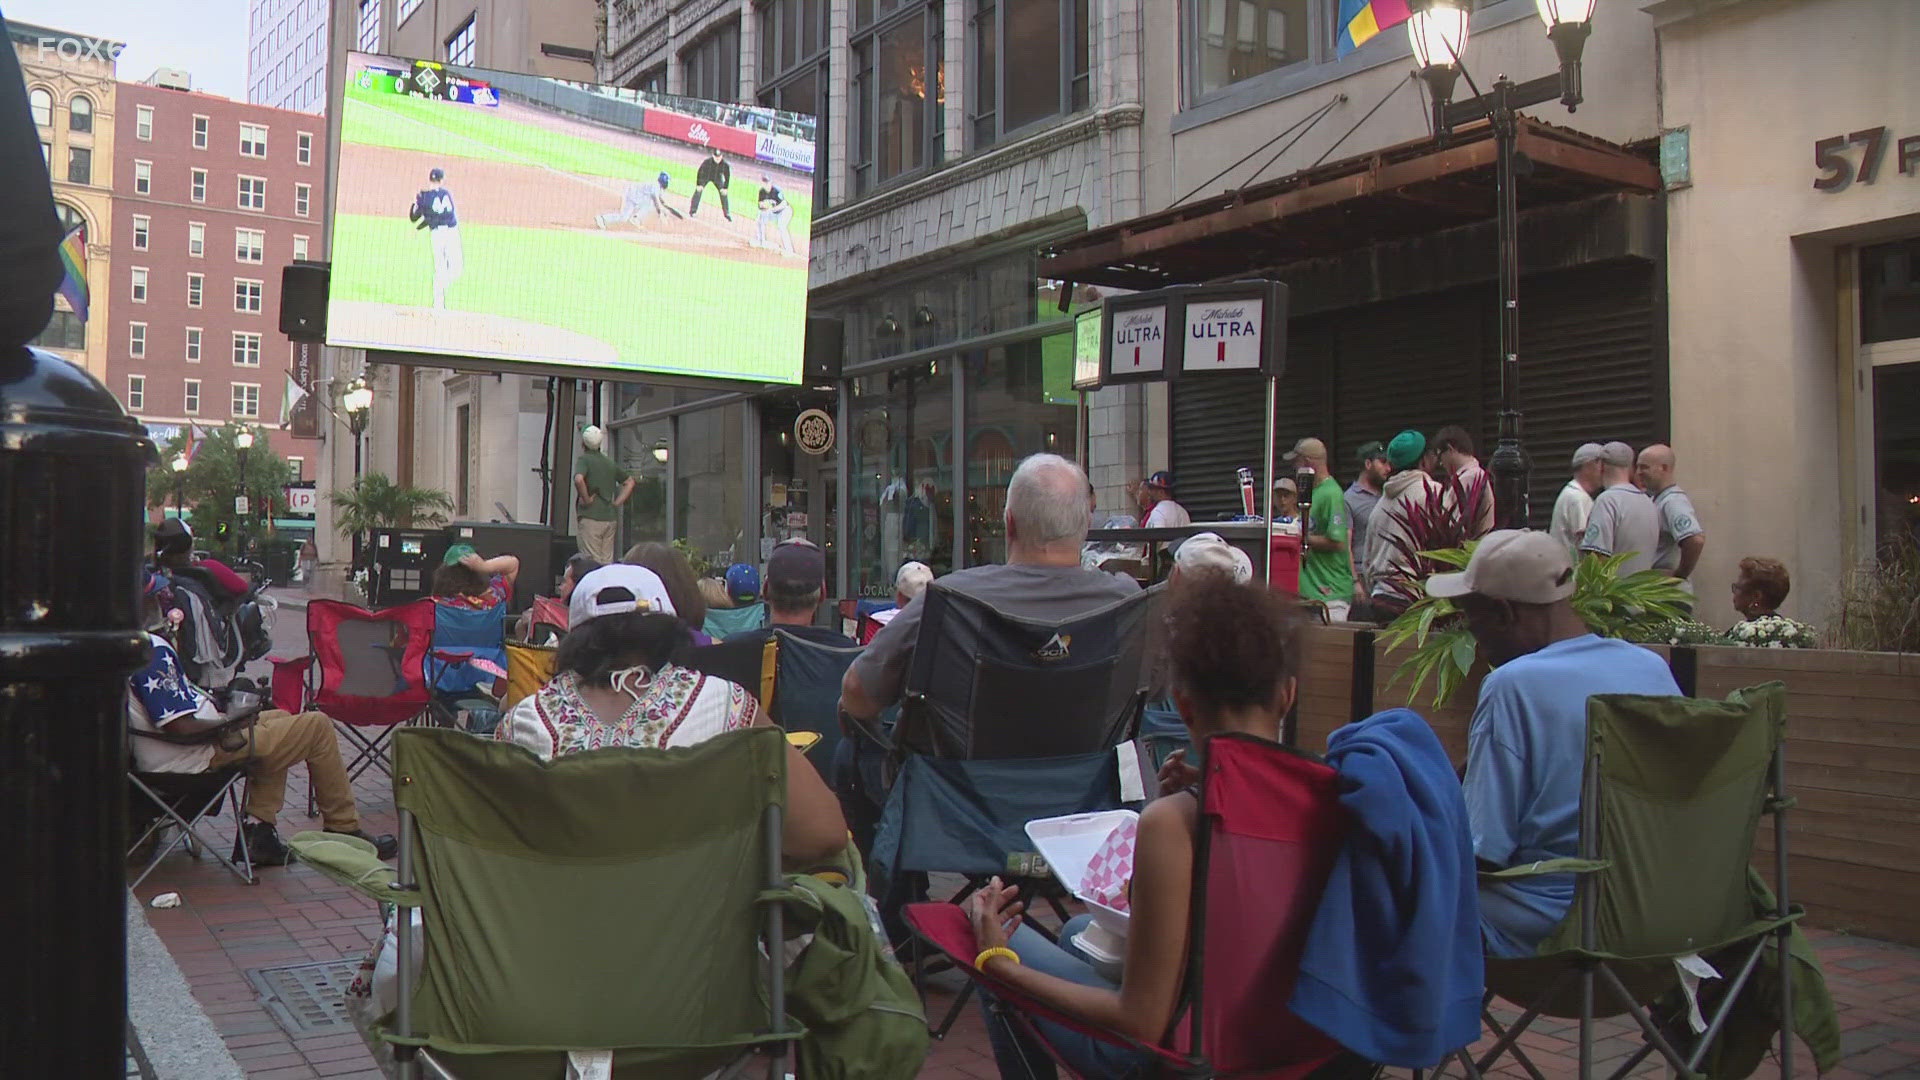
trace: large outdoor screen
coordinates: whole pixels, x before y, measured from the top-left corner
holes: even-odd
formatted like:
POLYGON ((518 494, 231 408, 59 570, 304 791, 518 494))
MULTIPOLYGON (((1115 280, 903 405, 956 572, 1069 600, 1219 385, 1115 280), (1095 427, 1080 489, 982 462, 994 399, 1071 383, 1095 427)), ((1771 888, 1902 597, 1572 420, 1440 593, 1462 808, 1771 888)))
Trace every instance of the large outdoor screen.
POLYGON ((328 340, 331 345, 753 382, 798 383, 802 370, 815 129, 812 117, 546 78, 351 53, 344 99, 332 237, 328 340))

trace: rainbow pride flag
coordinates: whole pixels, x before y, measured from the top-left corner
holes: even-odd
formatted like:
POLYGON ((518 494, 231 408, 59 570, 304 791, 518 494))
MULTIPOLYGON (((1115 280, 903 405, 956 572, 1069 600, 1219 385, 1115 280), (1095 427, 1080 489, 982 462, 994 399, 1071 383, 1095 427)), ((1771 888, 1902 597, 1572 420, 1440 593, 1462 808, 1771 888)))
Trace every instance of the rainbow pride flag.
POLYGON ((1401 24, 1410 16, 1408 0, 1340 0, 1337 25, 1337 55, 1345 56, 1382 31, 1401 24))
POLYGON ((89 294, 86 273, 86 257, 83 225, 77 225, 65 237, 58 247, 65 275, 58 289, 59 295, 65 297, 77 318, 84 323, 88 317, 89 294))

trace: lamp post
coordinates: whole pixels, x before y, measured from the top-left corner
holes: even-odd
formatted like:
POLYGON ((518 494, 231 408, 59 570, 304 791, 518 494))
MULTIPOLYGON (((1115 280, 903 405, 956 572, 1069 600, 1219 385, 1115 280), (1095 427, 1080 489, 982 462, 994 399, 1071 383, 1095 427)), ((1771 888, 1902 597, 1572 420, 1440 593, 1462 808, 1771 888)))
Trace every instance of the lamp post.
POLYGON ((1414 54, 1432 101, 1432 120, 1436 137, 1444 142, 1456 125, 1484 117, 1495 135, 1497 159, 1496 188, 1499 258, 1499 338, 1501 403, 1499 441, 1489 461, 1500 528, 1527 528, 1530 461, 1522 443, 1522 414, 1519 397, 1519 267, 1516 177, 1517 110, 1557 99, 1572 113, 1582 102, 1581 54, 1590 31, 1595 0, 1534 0, 1560 61, 1560 72, 1517 84, 1500 74, 1489 92, 1458 103, 1451 100, 1456 81, 1464 69, 1462 58, 1468 37, 1470 0, 1414 0, 1408 26, 1414 54))
POLYGON ((652 455, 655 461, 664 465, 669 461, 670 453, 667 441, 663 438, 656 442, 652 449, 652 455))
POLYGON ((250 515, 250 504, 248 500, 247 471, 248 456, 255 437, 250 425, 242 425, 235 436, 234 443, 238 456, 239 494, 234 508, 238 524, 238 549, 243 556, 247 550, 247 519, 250 515))
POLYGON ((176 518, 184 520, 184 508, 183 493, 184 475, 191 464, 184 450, 175 455, 170 463, 175 479, 175 496, 176 518))
MULTIPOLYGON (((353 440, 353 469, 354 485, 357 495, 360 483, 362 470, 362 447, 361 438, 367 424, 374 394, 362 376, 354 379, 347 387, 342 396, 341 402, 353 440)), ((359 567, 362 554, 362 536, 357 530, 353 538, 353 560, 355 568, 359 567)))

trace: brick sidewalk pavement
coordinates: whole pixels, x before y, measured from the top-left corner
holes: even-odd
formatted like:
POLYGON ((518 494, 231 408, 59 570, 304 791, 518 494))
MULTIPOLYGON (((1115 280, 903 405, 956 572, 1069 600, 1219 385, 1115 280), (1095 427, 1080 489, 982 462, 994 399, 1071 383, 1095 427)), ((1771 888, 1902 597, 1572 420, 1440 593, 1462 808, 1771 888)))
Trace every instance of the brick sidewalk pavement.
MULTIPOLYGON (((276 966, 362 958, 380 929, 374 905, 302 865, 258 870, 260 885, 243 886, 211 859, 195 861, 176 851, 144 882, 137 895, 143 904, 163 892, 179 892, 184 903, 172 909, 145 908, 148 918, 242 1068, 256 1080, 379 1079, 380 1075, 356 1034, 348 1031, 311 1036, 291 1034, 256 992, 248 972, 276 966)), ((1840 1015, 1845 1058, 1829 1080, 1864 1080, 1871 1077, 1920 1077, 1920 950, 1816 929, 1815 938, 1840 1015)), ((997 1077, 978 1008, 969 1007, 947 1040, 935 1045, 920 1076, 929 1080, 993 1080, 997 1077)), ((1575 1075, 1575 1032, 1569 1023, 1543 1021, 1521 1041, 1534 1061, 1554 1080, 1575 1075)), ((365 827, 370 832, 396 831, 388 781, 379 775, 363 777, 355 788, 365 827)), ((1595 1061, 1615 1065, 1638 1047, 1626 1024, 1609 1021, 1601 1029, 1595 1061)), ((280 824, 282 836, 319 825, 305 815, 305 769, 296 769, 280 824)), ((933 979, 928 1006, 933 1017, 943 1016, 953 997, 953 976, 933 979)), ((1797 1049, 1795 1076, 1814 1077, 1805 1048, 1797 1049)), ((209 830, 231 844, 231 818, 222 818, 209 830)), ((1665 1077, 1666 1069, 1644 1062, 1635 1077, 1665 1077)), ((1525 1075, 1509 1063, 1493 1075, 1515 1077, 1525 1075)), ((1778 1076, 1770 1059, 1755 1076, 1778 1076)))

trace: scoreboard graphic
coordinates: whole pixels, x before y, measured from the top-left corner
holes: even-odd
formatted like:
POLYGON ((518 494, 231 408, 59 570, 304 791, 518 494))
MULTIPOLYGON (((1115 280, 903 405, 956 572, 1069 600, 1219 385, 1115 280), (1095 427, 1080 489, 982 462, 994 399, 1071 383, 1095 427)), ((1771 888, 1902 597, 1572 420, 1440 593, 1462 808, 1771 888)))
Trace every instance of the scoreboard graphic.
POLYGON ((452 73, 441 63, 415 60, 408 69, 382 67, 370 64, 358 73, 355 80, 359 88, 379 94, 431 99, 463 104, 498 107, 499 97, 488 82, 452 73))

